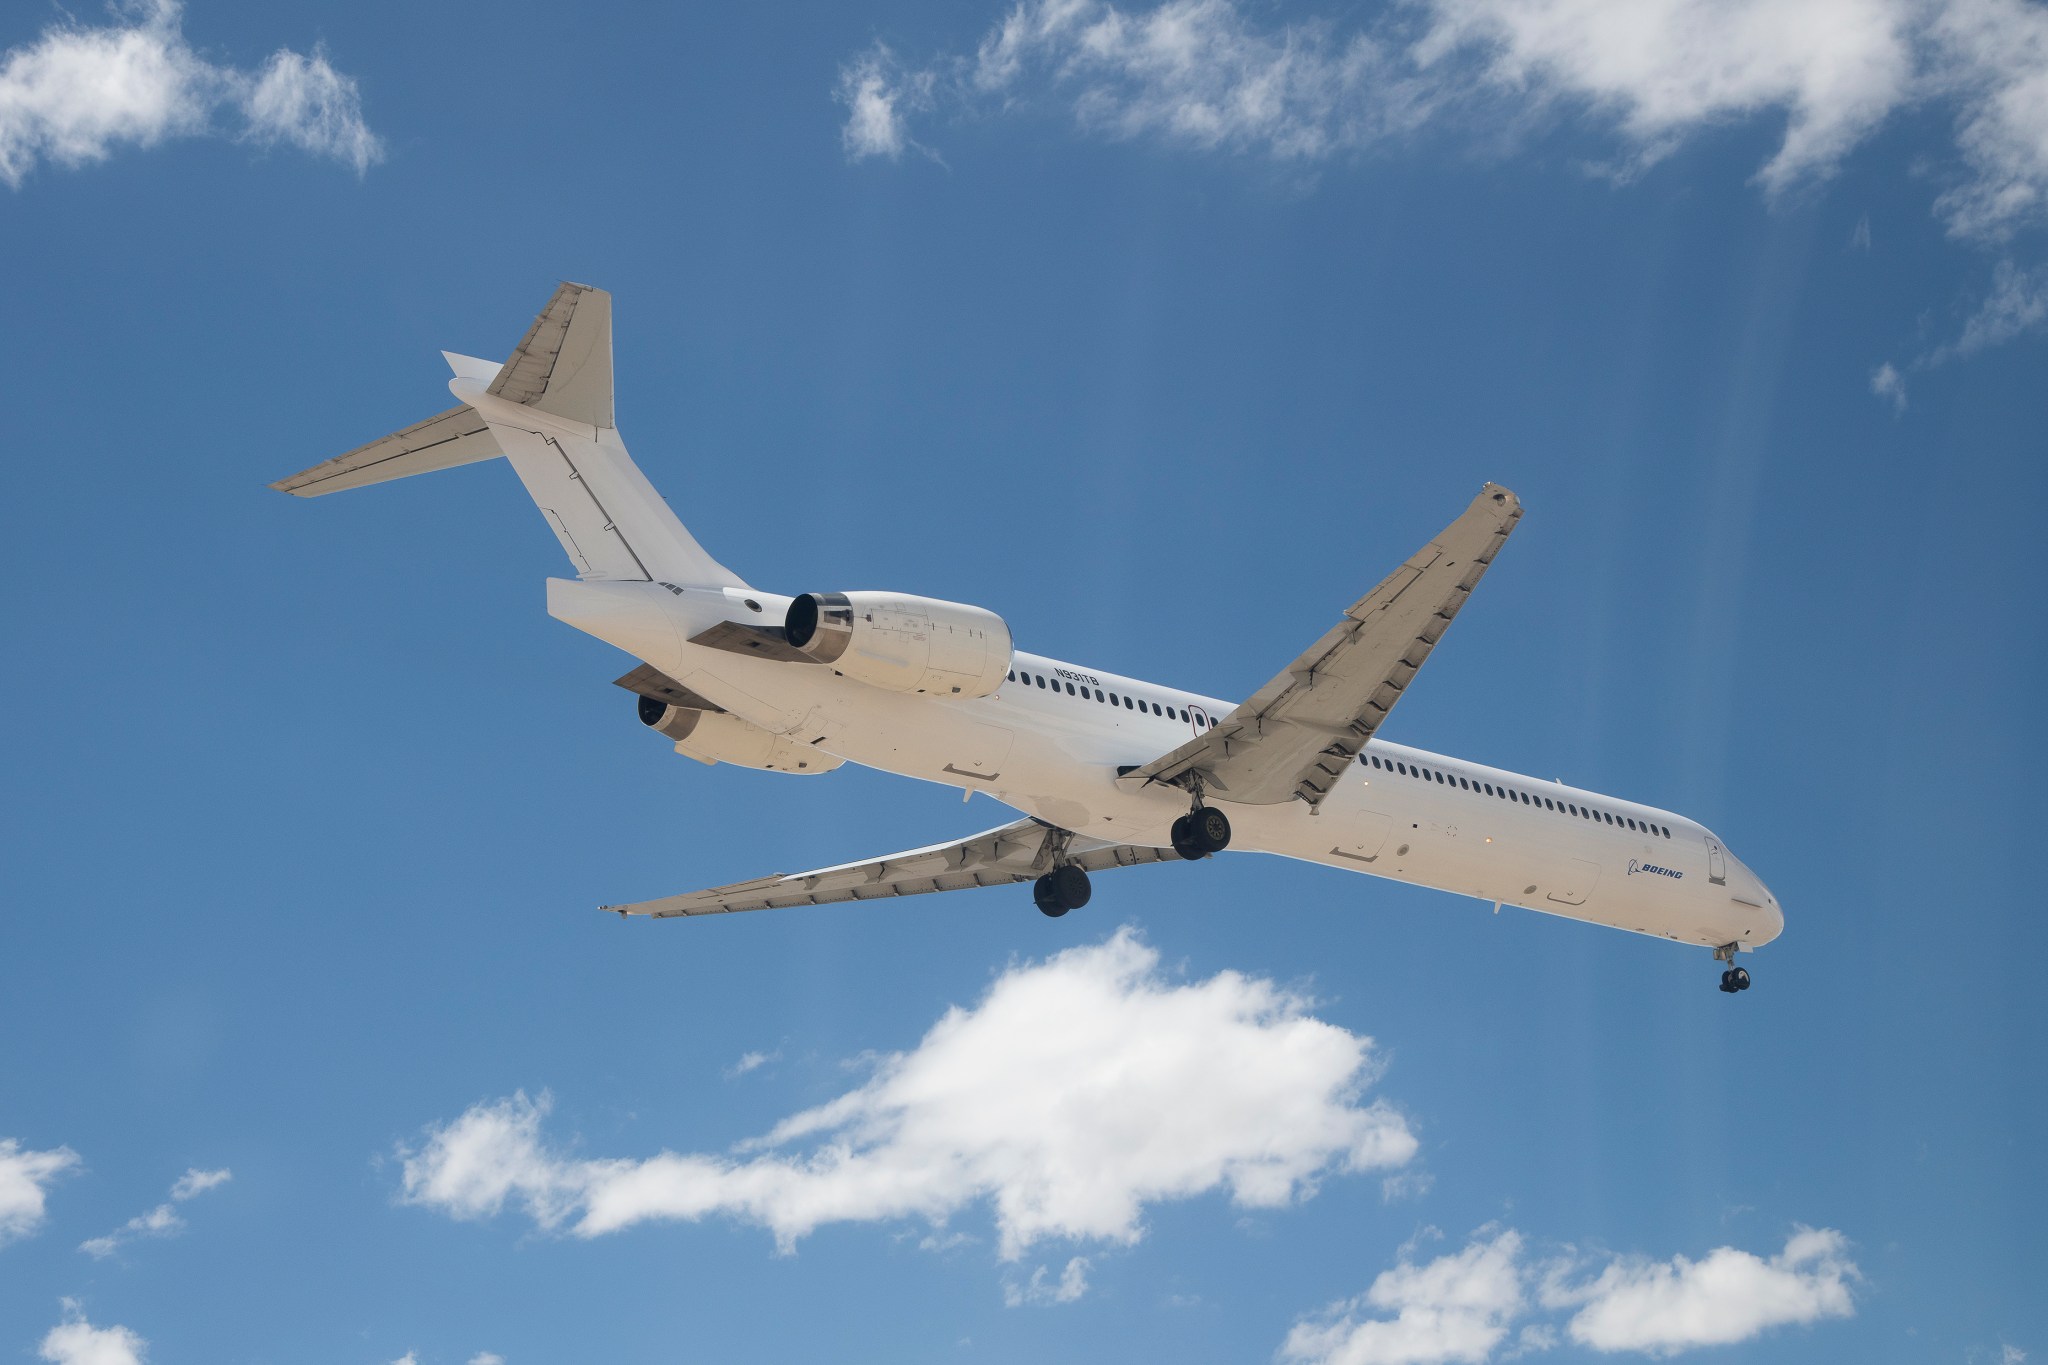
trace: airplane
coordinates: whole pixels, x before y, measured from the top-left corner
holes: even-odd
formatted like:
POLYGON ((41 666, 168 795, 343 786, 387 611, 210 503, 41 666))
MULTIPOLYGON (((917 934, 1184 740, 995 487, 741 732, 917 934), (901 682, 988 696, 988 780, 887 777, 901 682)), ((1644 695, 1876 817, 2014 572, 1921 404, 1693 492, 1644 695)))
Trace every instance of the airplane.
POLYGON ((1454 521, 1343 613, 1336 624, 1248 699, 1236 703, 1019 650, 998 614, 975 606, 874 589, 783 595, 756 588, 706 553, 630 458, 614 422, 610 294, 564 282, 503 364, 447 352, 455 408, 270 485, 307 498, 502 456, 510 463, 568 556, 576 577, 547 580, 547 612, 639 660, 616 684, 635 695, 638 719, 689 758, 795 775, 824 775, 848 762, 991 796, 1023 817, 966 838, 875 858, 602 909, 655 919, 846 902, 1029 882, 1036 907, 1055 919, 1090 903, 1092 873, 1234 850, 1266 852, 1619 929, 1712 948, 1728 995, 1751 985, 1735 956, 1775 940, 1785 923, 1776 898, 1710 829, 1677 813, 1380 739, 1381 727, 1522 518, 1513 492, 1489 482, 1454 521))

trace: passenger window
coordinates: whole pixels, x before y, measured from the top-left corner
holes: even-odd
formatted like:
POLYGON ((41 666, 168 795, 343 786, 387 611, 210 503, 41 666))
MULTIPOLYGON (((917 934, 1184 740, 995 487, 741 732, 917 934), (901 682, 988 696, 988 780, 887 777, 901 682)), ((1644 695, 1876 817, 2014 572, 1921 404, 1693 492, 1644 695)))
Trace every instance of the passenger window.
POLYGON ((1467 780, 1461 776, 1457 779, 1461 788, 1469 790, 1469 784, 1467 780))
POLYGON ((1015 674, 1013 670, 1006 675, 1006 681, 1015 681, 1015 674))
POLYGON ((1100 688, 1094 690, 1094 699, 1099 703, 1104 700, 1104 693, 1100 688))
POLYGON ((1075 685, 1069 682, 1065 684, 1065 689, 1068 695, 1076 695, 1075 685))
POLYGON ((1035 675, 1035 684, 1040 688, 1044 688, 1046 684, 1043 675, 1035 675))
POLYGON ((1131 697, 1127 696, 1123 699, 1123 704, 1126 709, 1135 709, 1135 703, 1131 697))

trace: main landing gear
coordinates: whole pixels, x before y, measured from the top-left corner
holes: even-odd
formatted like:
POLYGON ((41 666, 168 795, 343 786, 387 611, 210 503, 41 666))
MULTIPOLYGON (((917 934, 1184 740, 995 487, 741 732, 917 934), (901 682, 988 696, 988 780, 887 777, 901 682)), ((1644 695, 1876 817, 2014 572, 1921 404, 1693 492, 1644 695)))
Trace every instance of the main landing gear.
POLYGON ((1746 969, 1732 965, 1738 945, 1732 943, 1715 948, 1715 960, 1732 964, 1721 975, 1719 990, 1724 993, 1733 994, 1748 990, 1752 981, 1746 969))
POLYGON ((1195 860, 1209 856, 1226 848, 1231 840, 1231 828, 1228 819, 1221 810, 1197 804, 1189 815, 1175 819, 1170 831, 1170 841, 1176 853, 1185 860, 1195 860))
POLYGON ((1057 867, 1036 879, 1033 890, 1034 902, 1045 915, 1056 918, 1087 905, 1091 896, 1091 884, 1086 870, 1075 864, 1069 863, 1057 867))

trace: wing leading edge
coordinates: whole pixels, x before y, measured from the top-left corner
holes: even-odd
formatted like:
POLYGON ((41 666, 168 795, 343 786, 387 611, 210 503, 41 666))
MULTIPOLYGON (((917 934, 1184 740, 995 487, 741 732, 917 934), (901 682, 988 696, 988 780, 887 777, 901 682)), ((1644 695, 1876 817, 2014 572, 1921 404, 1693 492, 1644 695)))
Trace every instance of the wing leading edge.
POLYGON ((1179 859, 1170 849, 1118 844, 1077 835, 1034 819, 1026 819, 954 842, 797 874, 773 875, 717 888, 635 903, 601 907, 622 916, 685 917, 763 909, 862 901, 1033 881, 1061 858, 1090 872, 1179 859))
POLYGON ((1345 612, 1346 617, 1277 676, 1208 731, 1162 757, 1121 775, 1124 782, 1201 786, 1226 802, 1275 804, 1296 798, 1316 807, 1382 724, 1523 515, 1513 492, 1490 482, 1453 523, 1345 612))

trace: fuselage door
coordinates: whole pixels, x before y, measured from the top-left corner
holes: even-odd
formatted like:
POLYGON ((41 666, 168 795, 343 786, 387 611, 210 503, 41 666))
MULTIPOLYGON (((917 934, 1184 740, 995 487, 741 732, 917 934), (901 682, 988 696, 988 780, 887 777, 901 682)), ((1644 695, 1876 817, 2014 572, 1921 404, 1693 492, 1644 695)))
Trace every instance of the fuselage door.
POLYGON ((1708 856, 1709 881, 1714 884, 1725 885, 1727 880, 1726 869, 1726 858, 1723 848, 1717 840, 1708 835, 1705 840, 1708 856))

